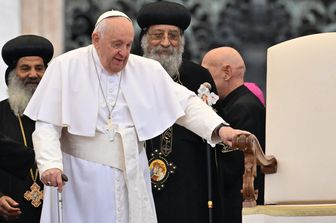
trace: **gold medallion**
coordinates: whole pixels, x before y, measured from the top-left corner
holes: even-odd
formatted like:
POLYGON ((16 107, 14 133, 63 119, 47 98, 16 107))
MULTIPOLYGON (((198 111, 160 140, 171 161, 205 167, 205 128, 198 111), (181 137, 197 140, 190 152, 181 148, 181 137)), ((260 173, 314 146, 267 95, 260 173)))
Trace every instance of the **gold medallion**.
POLYGON ((170 163, 163 157, 161 152, 159 152, 156 149, 152 155, 152 157, 149 161, 149 164, 151 180, 154 189, 156 189, 159 191, 163 189, 165 181, 168 179, 169 175, 174 173, 176 168, 170 161, 170 163))
POLYGON ((164 188, 164 184, 168 177, 175 172, 176 168, 176 167, 173 163, 168 161, 167 157, 171 154, 172 150, 173 136, 173 127, 171 127, 164 131, 160 137, 160 144, 159 146, 160 150, 156 149, 153 148, 153 140, 151 143, 152 147, 152 151, 149 163, 151 178, 152 185, 154 189, 160 191, 164 188))
POLYGON ((31 204, 35 207, 39 207, 41 205, 43 198, 43 189, 41 192, 40 187, 35 181, 30 187, 31 191, 27 190, 24 195, 24 198, 28 201, 30 201, 31 199, 31 204))

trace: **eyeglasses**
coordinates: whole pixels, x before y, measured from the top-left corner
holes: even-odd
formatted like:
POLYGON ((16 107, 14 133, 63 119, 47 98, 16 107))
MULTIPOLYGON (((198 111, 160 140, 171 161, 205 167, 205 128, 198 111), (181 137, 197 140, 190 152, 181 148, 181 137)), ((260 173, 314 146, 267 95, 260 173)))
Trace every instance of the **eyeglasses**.
POLYGON ((148 34, 152 40, 158 41, 162 41, 166 36, 167 33, 168 40, 171 41, 178 41, 180 39, 181 35, 179 31, 175 31, 161 32, 162 31, 158 32, 148 33, 148 34))

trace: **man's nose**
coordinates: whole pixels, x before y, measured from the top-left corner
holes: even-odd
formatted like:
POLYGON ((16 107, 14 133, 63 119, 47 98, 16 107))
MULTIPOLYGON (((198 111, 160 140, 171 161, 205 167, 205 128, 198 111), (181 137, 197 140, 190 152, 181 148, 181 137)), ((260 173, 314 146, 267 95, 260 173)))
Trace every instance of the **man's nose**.
POLYGON ((37 70, 33 68, 34 69, 31 69, 28 75, 29 78, 38 78, 39 76, 39 71, 37 71, 37 70))
POLYGON ((171 43, 170 42, 169 38, 167 34, 165 34, 162 38, 160 44, 162 47, 166 47, 170 46, 171 43))
POLYGON ((123 56, 126 56, 129 52, 129 48, 126 46, 122 46, 124 47, 120 47, 118 50, 118 53, 123 56))

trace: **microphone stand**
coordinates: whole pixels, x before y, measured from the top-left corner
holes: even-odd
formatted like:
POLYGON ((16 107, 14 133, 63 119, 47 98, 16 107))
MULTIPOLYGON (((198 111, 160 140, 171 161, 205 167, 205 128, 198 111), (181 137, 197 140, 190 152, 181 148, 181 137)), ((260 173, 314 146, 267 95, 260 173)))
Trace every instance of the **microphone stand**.
POLYGON ((213 223, 213 214, 212 207, 213 209, 212 192, 212 174, 211 157, 211 149, 214 149, 207 143, 206 147, 207 165, 207 177, 208 195, 208 205, 207 203, 208 209, 209 219, 209 223, 213 223))
MULTIPOLYGON (((207 203, 209 218, 209 223, 213 223, 213 213, 212 186, 212 169, 211 150, 215 149, 208 143, 206 143, 206 147, 207 167, 207 179, 208 195, 208 199, 207 203)), ((201 84, 199 89, 198 90, 198 95, 207 105, 211 106, 216 103, 219 98, 217 95, 212 92, 210 92, 211 88, 211 84, 207 82, 203 82, 205 83, 201 84)))

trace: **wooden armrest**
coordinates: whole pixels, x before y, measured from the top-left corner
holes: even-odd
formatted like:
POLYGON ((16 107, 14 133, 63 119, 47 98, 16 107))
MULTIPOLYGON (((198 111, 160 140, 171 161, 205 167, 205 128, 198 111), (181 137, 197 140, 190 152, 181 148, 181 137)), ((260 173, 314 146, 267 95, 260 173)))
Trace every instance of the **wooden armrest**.
POLYGON ((245 169, 243 177, 243 186, 241 191, 243 195, 243 207, 256 207, 256 202, 258 195, 258 190, 254 190, 254 178, 256 177, 257 169, 257 165, 261 165, 261 171, 266 174, 276 173, 277 169, 277 161, 273 155, 266 156, 263 152, 258 140, 253 134, 249 135, 241 135, 234 139, 232 148, 237 148, 242 151, 243 151, 244 155, 244 159, 245 169))

